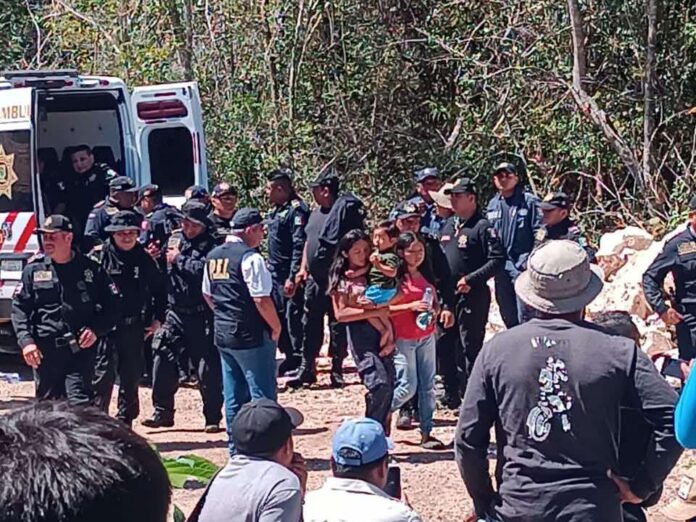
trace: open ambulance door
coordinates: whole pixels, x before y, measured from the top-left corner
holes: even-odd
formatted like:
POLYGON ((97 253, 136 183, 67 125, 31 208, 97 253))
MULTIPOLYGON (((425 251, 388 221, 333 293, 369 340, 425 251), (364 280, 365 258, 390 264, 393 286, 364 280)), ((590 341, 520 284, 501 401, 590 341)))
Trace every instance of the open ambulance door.
POLYGON ((136 134, 136 144, 141 161, 140 178, 136 180, 140 185, 154 183, 160 186, 167 199, 180 203, 186 188, 195 184, 208 187, 208 180, 201 103, 197 83, 193 82, 138 87, 132 91, 131 104, 136 134))
POLYGON ((34 116, 38 113, 36 109, 36 94, 33 88, 12 88, 0 90, 0 323, 9 320, 10 303, 14 293, 20 283, 23 267, 28 259, 39 250, 39 244, 35 229, 44 216, 43 201, 36 159, 36 141, 34 116))

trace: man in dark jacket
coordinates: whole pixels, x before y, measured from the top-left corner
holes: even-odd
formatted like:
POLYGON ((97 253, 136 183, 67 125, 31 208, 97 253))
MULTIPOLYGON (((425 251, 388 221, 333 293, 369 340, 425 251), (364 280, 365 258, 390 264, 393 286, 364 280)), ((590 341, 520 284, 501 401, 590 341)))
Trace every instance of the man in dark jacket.
POLYGON ((566 239, 576 242, 586 250, 589 259, 591 263, 595 263, 595 251, 588 243, 581 230, 570 218, 571 201, 568 195, 563 192, 557 192, 547 195, 544 199, 538 206, 542 214, 542 226, 535 233, 535 247, 539 246, 545 242, 551 240, 566 239))
POLYGON ((536 311, 537 317, 522 325, 497 335, 485 345, 474 365, 460 413, 455 439, 456 459, 478 517, 512 521, 585 521, 622 522, 621 502, 639 503, 659 487, 677 461, 682 451, 675 437, 673 417, 677 395, 632 340, 609 335, 600 328, 582 320, 584 309, 600 292, 603 284, 582 247, 568 240, 551 241, 531 254, 527 269, 516 282, 516 290, 521 299, 536 311), (618 451, 620 408, 628 400, 640 410, 652 427, 652 436, 639 469, 629 481, 619 477, 619 458, 618 451), (498 489, 494 490, 489 473, 488 452, 491 427, 496 424, 498 452, 505 459, 499 464, 498 489))

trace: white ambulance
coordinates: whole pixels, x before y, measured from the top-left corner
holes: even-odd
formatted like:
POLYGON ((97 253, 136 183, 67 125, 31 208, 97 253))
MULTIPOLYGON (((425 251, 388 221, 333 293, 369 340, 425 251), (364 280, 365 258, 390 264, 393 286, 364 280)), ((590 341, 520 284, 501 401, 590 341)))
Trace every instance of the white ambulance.
POLYGON ((195 184, 208 186, 203 120, 199 91, 195 82, 138 87, 129 92, 122 79, 99 76, 83 76, 72 70, 24 71, 0 73, 0 348, 17 350, 9 320, 12 296, 18 288, 22 270, 27 260, 40 249, 40 240, 33 231, 45 216, 48 197, 42 184, 42 177, 60 173, 64 176, 71 176, 70 148, 85 144, 92 148, 96 162, 106 163, 118 173, 132 177, 138 186, 154 182, 161 187, 165 196, 181 197, 188 186, 195 184))

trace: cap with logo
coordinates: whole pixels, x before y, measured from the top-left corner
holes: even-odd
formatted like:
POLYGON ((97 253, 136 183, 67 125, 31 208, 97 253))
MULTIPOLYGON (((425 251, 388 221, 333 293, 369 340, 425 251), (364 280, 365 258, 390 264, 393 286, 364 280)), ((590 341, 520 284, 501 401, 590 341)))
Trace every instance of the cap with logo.
POLYGON ((142 216, 135 212, 130 210, 123 210, 118 212, 111 217, 110 224, 103 229, 107 232, 119 232, 133 230, 137 231, 141 230, 141 226, 143 220, 142 216))
POLYGON ((234 230, 242 230, 247 227, 259 224, 267 224, 267 219, 265 221, 258 209, 246 207, 238 210, 234 215, 231 222, 232 228, 234 230))
POLYGON ((332 457, 336 463, 343 466, 358 467, 364 466, 384 458, 393 447, 393 443, 386 436, 382 425, 373 419, 365 418, 345 420, 334 435, 332 443, 332 457))
POLYGON ((195 200, 191 200, 181 207, 185 220, 204 226, 208 226, 208 208, 204 203, 195 200))
POLYGON ((238 194, 236 189, 228 182, 222 182, 217 184, 216 184, 212 192, 212 196, 218 198, 227 195, 232 195, 236 196, 238 194))
POLYGON ((271 171, 267 174, 267 180, 272 182, 275 181, 285 180, 292 181, 294 178, 294 172, 290 168, 284 167, 280 167, 282 168, 275 169, 271 171))
POLYGON ((332 169, 328 169, 322 173, 309 184, 309 188, 324 187, 337 187, 339 183, 339 179, 337 173, 332 169))
POLYGON ((73 227, 69 218, 63 215, 55 214, 46 218, 42 226, 35 230, 39 233, 45 233, 47 234, 59 232, 73 232, 73 227))
POLYGON ((687 521, 696 518, 696 467, 691 467, 682 475, 679 487, 677 491, 677 498, 672 502, 663 508, 662 512, 668 519, 676 521, 687 521))
POLYGON ((538 206, 541 210, 570 209, 570 199, 568 195, 563 192, 555 192, 547 195, 542 202, 539 203, 538 206))
POLYGON ((509 162, 502 162, 495 167, 493 171, 493 176, 501 172, 507 172, 518 175, 517 167, 513 164, 509 162))
POLYGON ((478 192, 477 187, 473 180, 467 177, 456 180, 450 188, 444 191, 445 196, 446 195, 467 193, 476 195, 478 192))
POLYGON ((416 182, 420 183, 425 181, 426 179, 433 178, 440 178, 439 170, 435 167, 427 167, 415 171, 414 175, 416 182))
POLYGON ((269 455, 280 449, 290 437, 293 429, 301 425, 304 420, 303 415, 297 410, 293 408, 284 408, 275 401, 268 399, 259 399, 243 405, 231 423, 230 436, 235 445, 237 451, 241 454, 256 456, 269 455))
POLYGON ((406 219, 412 217, 421 217, 421 212, 417 204, 411 200, 407 200, 400 203, 396 205, 390 214, 391 219, 406 219))
POLYGON ((186 200, 190 200, 205 199, 209 197, 208 190, 204 187, 200 185, 193 185, 188 187, 185 192, 185 196, 186 200))
POLYGON ((161 188, 156 184, 148 184, 140 189, 140 197, 151 197, 156 196, 161 194, 161 188))
POLYGON ((139 190, 135 185, 134 181, 130 178, 126 176, 118 176, 109 181, 109 187, 111 191, 128 192, 134 192, 139 190))

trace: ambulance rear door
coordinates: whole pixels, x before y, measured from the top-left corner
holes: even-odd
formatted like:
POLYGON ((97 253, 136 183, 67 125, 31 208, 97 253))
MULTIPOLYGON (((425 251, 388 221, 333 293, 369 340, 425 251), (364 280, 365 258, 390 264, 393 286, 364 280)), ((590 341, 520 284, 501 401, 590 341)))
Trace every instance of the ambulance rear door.
POLYGON ((131 97, 131 106, 136 133, 136 143, 141 162, 139 185, 154 183, 160 186, 165 196, 182 196, 186 188, 194 184, 208 186, 208 181, 201 100, 196 82, 181 83, 139 87, 133 90, 131 97))

